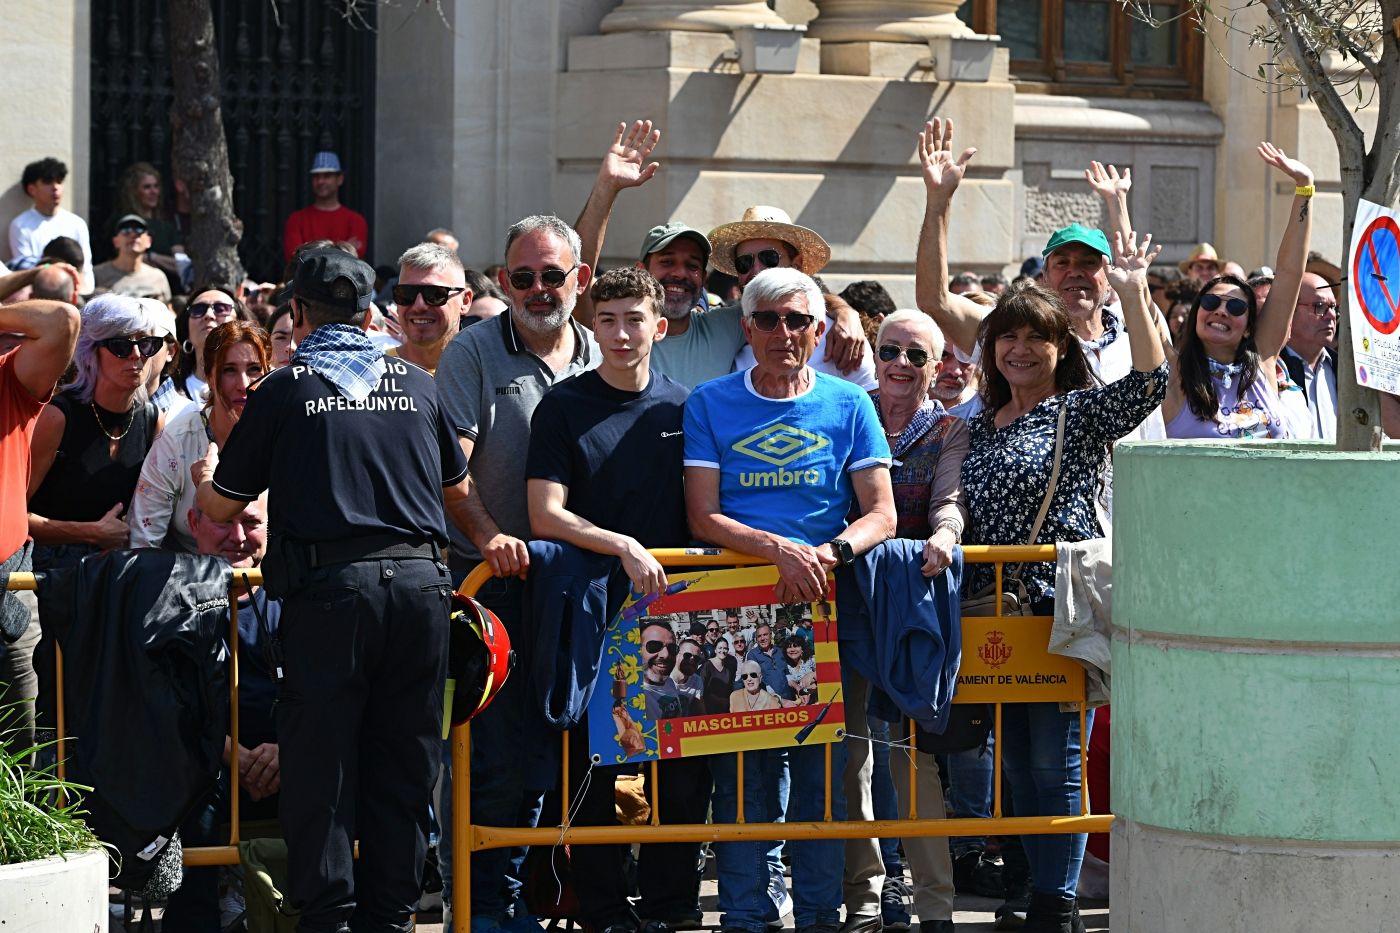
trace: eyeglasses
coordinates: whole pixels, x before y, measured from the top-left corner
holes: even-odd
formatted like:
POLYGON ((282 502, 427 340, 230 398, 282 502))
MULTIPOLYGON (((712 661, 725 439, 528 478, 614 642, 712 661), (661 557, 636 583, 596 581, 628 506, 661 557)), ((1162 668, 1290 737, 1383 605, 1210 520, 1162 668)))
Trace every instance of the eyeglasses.
POLYGON ((719 630, 718 626, 710 626, 705 630, 710 633, 717 633, 719 630))
POLYGON ((548 268, 538 273, 528 270, 518 270, 509 274, 508 279, 512 287, 520 292, 532 288, 537 277, 542 285, 547 288, 558 288, 562 286, 573 271, 578 268, 577 264, 566 271, 556 268, 548 268))
POLYGON ((910 365, 919 368, 925 367, 929 359, 928 351, 915 347, 906 348, 891 344, 880 346, 878 350, 879 359, 885 362, 893 362, 902 354, 906 357, 910 365))
POLYGON ((666 643, 659 640, 652 640, 644 643, 644 650, 650 654, 659 654, 664 651, 674 655, 677 651, 677 646, 673 643, 666 643))
POLYGON ((164 343, 163 337, 147 336, 139 338, 117 337, 100 340, 97 345, 104 348, 115 357, 122 359, 126 359, 130 357, 133 348, 137 349, 142 359, 147 359, 153 356, 160 350, 164 343))
POLYGON ((1223 296, 1213 293, 1207 293, 1200 296, 1199 301, 1200 307, 1208 311, 1214 311, 1220 308, 1223 302, 1226 312, 1232 316, 1237 317, 1245 315, 1248 310, 1248 304, 1244 299, 1231 297, 1227 299, 1223 296))
POLYGON ((815 320, 813 315, 796 312, 788 312, 782 315, 775 311, 755 311, 749 316, 754 327, 763 332, 771 332, 775 331, 780 321, 784 323, 788 331, 795 334, 803 332, 812 325, 815 320))
POLYGON ((428 284, 418 285, 395 285, 392 290, 392 296, 395 304, 401 307, 408 307, 413 305, 420 295, 425 304, 432 307, 441 307, 452 297, 465 291, 465 287, 452 287, 428 284))
POLYGON ((1338 310, 1338 303, 1327 301, 1320 301, 1311 303, 1298 303, 1297 307, 1308 310, 1315 316, 1320 318, 1328 315, 1329 313, 1336 314, 1338 310))
POLYGON ((755 259, 767 268, 777 268, 780 264, 783 258, 777 249, 762 249, 755 254, 736 254, 734 262, 736 271, 741 275, 747 274, 755 266, 755 259))
POLYGON ((208 312, 216 317, 233 315, 235 311, 235 306, 227 302, 203 302, 190 305, 188 309, 188 316, 193 319, 203 318, 208 312))
POLYGON ((754 672, 746 673, 741 675, 741 680, 757 680, 761 679, 762 674, 754 672))

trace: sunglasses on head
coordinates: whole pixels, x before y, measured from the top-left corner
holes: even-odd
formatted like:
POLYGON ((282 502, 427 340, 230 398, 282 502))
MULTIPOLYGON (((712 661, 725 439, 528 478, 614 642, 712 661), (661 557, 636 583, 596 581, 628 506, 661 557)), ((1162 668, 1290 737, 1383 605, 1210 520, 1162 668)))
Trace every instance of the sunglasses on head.
POLYGON ((125 359, 129 358, 133 348, 137 349, 142 359, 147 359, 155 355, 163 345, 164 338, 156 336, 148 336, 139 338, 117 337, 102 340, 97 343, 118 359, 125 359))
POLYGON ((734 264, 737 271, 740 275, 747 274, 754 266, 756 260, 767 268, 777 268, 780 264, 783 258, 777 249, 762 249, 754 254, 736 254, 734 264))
POLYGON ((228 302, 201 302, 192 304, 188 307, 188 316, 193 319, 201 318, 210 313, 216 316, 231 315, 235 312, 235 306, 228 302))
POLYGON ((775 331, 780 321, 784 323, 790 333, 800 333, 808 329, 816 319, 813 315, 796 312, 788 312, 782 315, 775 311, 755 311, 750 317, 753 326, 764 332, 771 332, 775 331))
POLYGON ((915 347, 905 348, 890 344, 880 346, 878 350, 879 359, 886 362, 892 362, 898 359, 901 354, 905 356, 911 366, 918 368, 924 367, 929 359, 928 351, 915 347))
POLYGON ((647 653, 652 654, 659 654, 664 651, 671 654, 677 653, 677 646, 673 643, 666 643, 659 640, 651 640, 644 643, 644 648, 647 653))
POLYGON ((1200 307, 1208 311, 1214 311, 1220 308, 1223 303, 1227 313, 1236 318, 1245 315, 1248 310, 1248 304, 1244 299, 1232 297, 1228 298, 1214 293, 1207 293, 1200 296, 1199 302, 1200 307))
POLYGON ((392 296, 395 304, 401 307, 408 307, 413 305, 420 295, 425 304, 432 307, 441 307, 452 297, 465 291, 465 287, 452 287, 429 284, 417 285, 395 285, 392 290, 392 296))
POLYGON ((576 265, 565 271, 557 268, 548 268, 538 273, 528 270, 520 270, 509 273, 508 279, 512 287, 520 292, 532 288, 537 277, 542 285, 547 288, 559 288, 564 284, 568 277, 579 266, 576 265))

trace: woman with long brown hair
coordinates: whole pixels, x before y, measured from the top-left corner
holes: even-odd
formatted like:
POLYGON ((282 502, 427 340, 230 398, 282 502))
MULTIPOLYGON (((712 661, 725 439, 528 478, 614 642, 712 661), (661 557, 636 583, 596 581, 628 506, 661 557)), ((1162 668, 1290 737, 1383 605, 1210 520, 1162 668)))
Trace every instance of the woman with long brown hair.
POLYGON ((197 548, 186 517, 194 503, 195 491, 190 475, 190 465, 204 457, 211 441, 221 448, 242 412, 251 385, 270 369, 270 346, 267 334, 255 324, 235 319, 219 325, 210 332, 204 344, 204 367, 210 378, 207 401, 182 413, 157 437, 143 465, 130 510, 130 547, 167 547, 193 553, 197 548))

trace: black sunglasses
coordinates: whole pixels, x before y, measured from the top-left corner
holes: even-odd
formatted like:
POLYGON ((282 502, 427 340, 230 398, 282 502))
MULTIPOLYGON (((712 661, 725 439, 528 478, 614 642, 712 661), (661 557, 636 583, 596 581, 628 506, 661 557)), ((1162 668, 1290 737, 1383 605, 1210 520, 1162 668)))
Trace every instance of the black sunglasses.
POLYGON ((650 654, 658 654, 664 651, 674 655, 677 651, 677 645, 673 643, 665 643, 659 640, 651 640, 644 643, 643 647, 646 652, 650 654))
POLYGON ((761 679, 762 674, 754 672, 749 672, 741 675, 741 679, 746 680, 754 679, 755 680, 761 679))
POLYGON ((910 365, 917 368, 923 368, 929 360, 929 355, 927 351, 914 347, 905 348, 890 344, 880 346, 878 350, 879 359, 886 362, 893 362, 903 353, 910 365))
POLYGON ((188 316, 192 318, 202 318, 207 312, 216 315, 232 315, 235 311, 235 306, 227 302, 202 302, 189 305, 188 316))
POLYGON ((143 225, 131 224, 127 224, 118 228, 118 234, 135 234, 139 235, 147 232, 147 228, 143 225))
POLYGON ((566 271, 556 268, 548 268, 538 273, 528 270, 520 270, 509 273, 508 280, 513 288, 520 291, 524 291, 532 288, 537 277, 542 285, 547 288, 558 288, 562 286, 573 271, 578 268, 577 264, 566 271))
POLYGON ((122 359, 129 358, 133 348, 137 349, 142 359, 147 359, 153 356, 160 350, 164 343, 164 338, 156 336, 148 336, 139 338, 118 337, 110 338, 98 341, 98 345, 104 348, 115 357, 122 359))
POLYGON ((420 284, 416 285, 395 285, 392 290, 392 295, 395 305, 402 307, 411 307, 416 301, 420 295, 425 304, 432 307, 441 307, 452 297, 465 291, 465 287, 452 287, 429 284, 420 284))
POLYGON ((777 249, 765 249, 753 254, 736 254, 734 264, 737 271, 740 275, 746 274, 754 267, 755 259, 768 268, 775 268, 780 265, 782 257, 777 249))
POLYGON ((780 321, 785 324, 789 332, 794 334, 804 332, 814 323, 815 319, 813 315, 796 312, 788 312, 784 314, 774 311, 754 311, 749 317, 754 327, 763 332, 771 332, 775 331, 780 321))
POLYGON ((1228 314, 1235 317, 1244 316, 1248 310, 1248 304, 1244 299, 1232 297, 1227 299, 1223 296, 1213 293, 1207 293, 1200 296, 1199 301, 1200 307, 1208 311, 1215 311, 1223 304, 1228 314))

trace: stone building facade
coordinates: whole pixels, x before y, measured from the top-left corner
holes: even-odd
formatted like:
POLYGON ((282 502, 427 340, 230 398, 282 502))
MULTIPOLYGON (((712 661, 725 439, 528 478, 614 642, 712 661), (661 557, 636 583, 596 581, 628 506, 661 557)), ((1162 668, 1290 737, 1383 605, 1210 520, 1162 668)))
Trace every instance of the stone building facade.
MULTIPOLYGON (((456 230, 465 260, 479 267, 497 261, 506 225, 529 212, 554 211, 571 220, 581 207, 616 123, 645 116, 662 127, 661 173, 642 190, 623 192, 609 231, 604 263, 630 262, 648 226, 676 218, 703 229, 738 218, 748 204, 772 204, 824 235, 834 249, 826 279, 836 289, 853 278, 879 277, 903 304, 911 300, 914 248, 923 208, 914 134, 933 114, 954 118, 959 143, 979 150, 954 209, 951 250, 955 270, 1013 270, 1063 222, 1096 219, 1099 209, 1081 174, 1091 158, 1133 167, 1136 222, 1165 245, 1164 261, 1182 259, 1196 241, 1207 240, 1248 268, 1270 262, 1290 194, 1252 153, 1265 137, 1308 161, 1318 173, 1316 250, 1336 262, 1341 247, 1339 177, 1334 145, 1315 108, 1296 90, 1268 90, 1252 77, 1263 60, 1241 31, 1210 24, 1202 37, 1178 24, 1150 34, 1124 20, 1120 5, 1099 0, 966 0, 863 0, 776 0, 772 3, 686 0, 441 0, 442 17, 413 3, 382 6, 375 25, 373 255, 382 263, 433 226, 456 230), (746 36, 780 35, 789 26, 804 26, 790 74, 746 71, 734 52, 746 36)), ((0 213, 9 218, 27 206, 16 182, 24 162, 52 153, 80 166, 91 156, 89 72, 91 0, 17 0, 7 6, 9 57, 0 102, 10 130, 0 144, 0 213), (45 95, 35 100, 34 75, 46 75, 45 95)), ((86 179, 75 171, 66 203, 82 213, 88 197, 86 179)))

